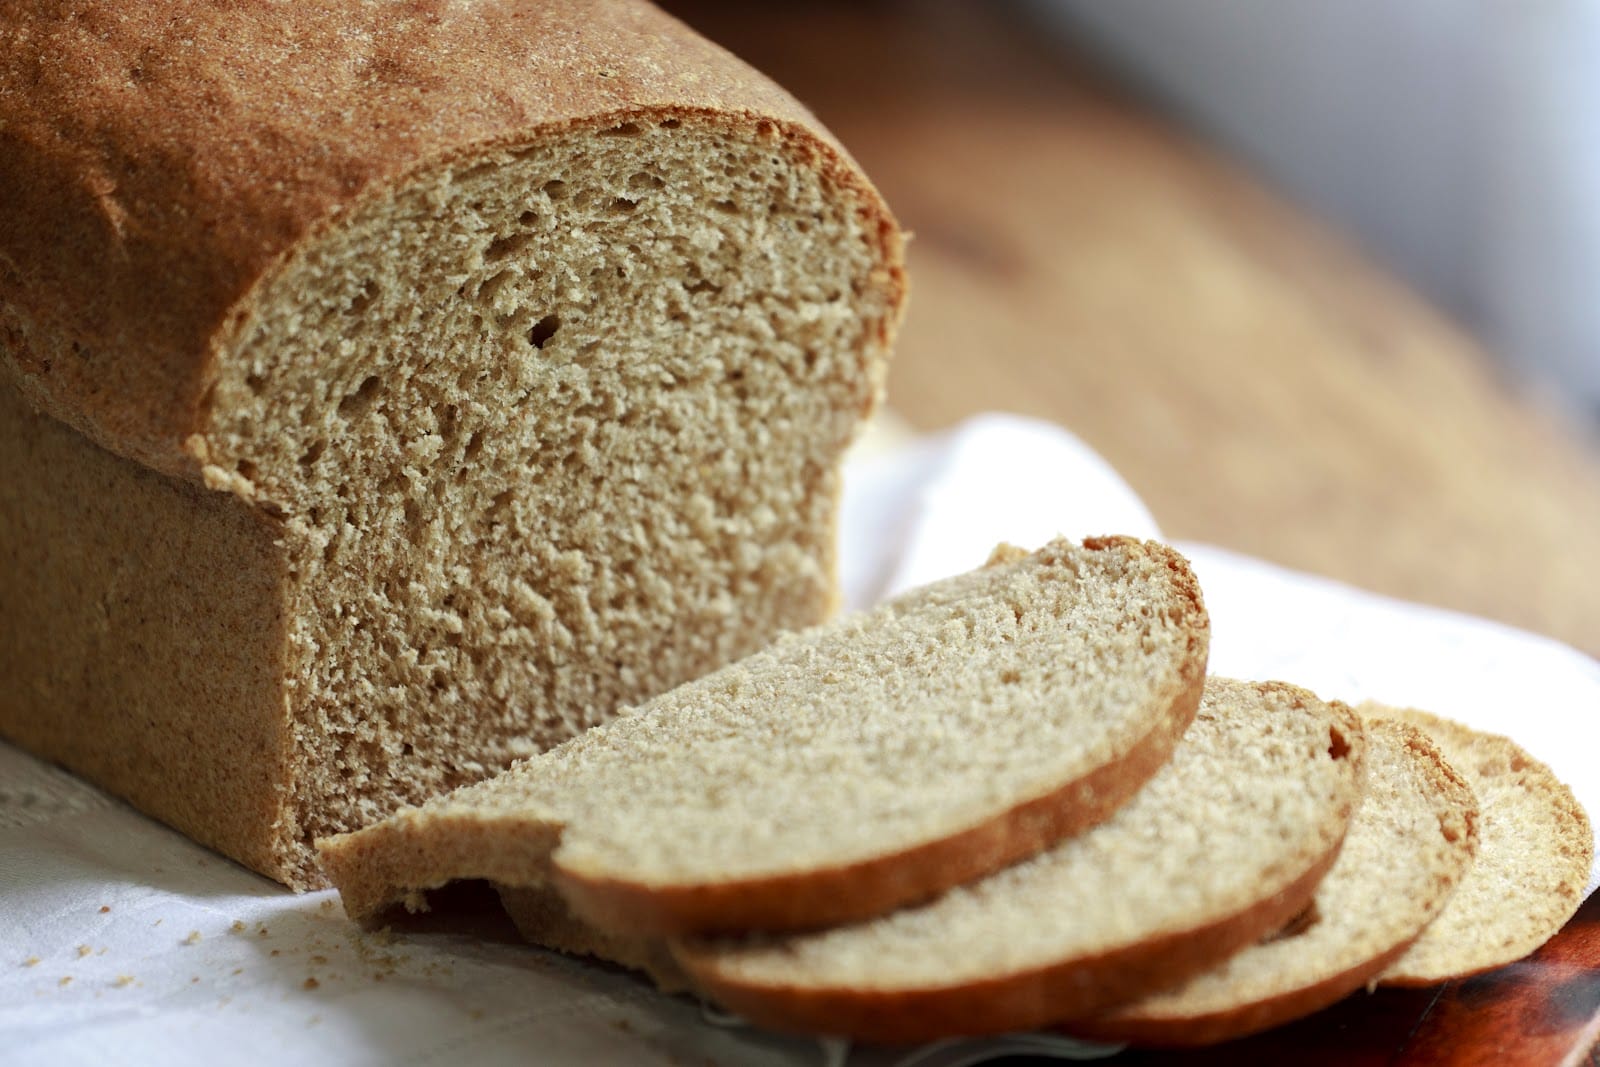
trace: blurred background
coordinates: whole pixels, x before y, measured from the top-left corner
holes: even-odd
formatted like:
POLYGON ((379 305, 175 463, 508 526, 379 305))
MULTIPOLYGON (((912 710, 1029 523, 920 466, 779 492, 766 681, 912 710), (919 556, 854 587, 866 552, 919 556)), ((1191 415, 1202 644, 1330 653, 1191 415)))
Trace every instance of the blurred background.
POLYGON ((1085 439, 1127 479, 1171 537, 1203 540, 1394 595, 1498 618, 1600 653, 1593 561, 1600 552, 1600 287, 1600 4, 1592 0, 1406 0, 999 0, 664 0, 665 7, 769 74, 810 106, 860 161, 909 231, 912 299, 890 380, 890 407, 916 431, 935 431, 983 410, 1005 410, 1052 420, 1085 439))
POLYGON ((1591 427, 1600 426, 1600 5, 1592 0, 1410 0, 1404 4, 1376 0, 1210 0, 1197 4, 1177 0, 1033 0, 1027 13, 1071 40, 1086 42, 1170 112, 1207 134, 1296 200, 1339 225, 1485 341, 1528 385, 1543 390, 1591 427))

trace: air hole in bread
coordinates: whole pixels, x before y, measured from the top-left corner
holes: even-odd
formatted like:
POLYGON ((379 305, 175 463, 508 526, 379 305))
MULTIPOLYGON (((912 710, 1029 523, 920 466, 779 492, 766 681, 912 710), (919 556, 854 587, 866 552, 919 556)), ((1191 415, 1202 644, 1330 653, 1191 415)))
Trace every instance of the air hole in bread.
POLYGON ((1328 751, 1331 758, 1336 760, 1345 758, 1351 750, 1349 742, 1337 728, 1330 728, 1330 742, 1328 751))
POLYGON ((559 329, 561 324, 559 318, 554 314, 543 316, 530 330, 528 336, 529 343, 536 349, 543 349, 548 341, 554 336, 559 329))
POLYGON ((631 213, 638 205, 638 201, 623 197, 616 197, 612 203, 612 209, 619 213, 631 213))
POLYGON ((665 129, 678 129, 681 125, 681 121, 674 118, 669 118, 660 122, 659 127, 665 129))
POLYGON ((565 181, 557 179, 545 182, 541 188, 546 197, 551 200, 561 200, 567 196, 567 186, 565 181))
POLYGON ((345 309, 348 314, 357 315, 364 313, 376 299, 380 291, 375 281, 368 279, 363 284, 362 288, 354 295, 345 309))
POLYGON ((492 304, 495 299, 502 289, 514 282, 515 277, 512 271, 508 269, 498 271, 479 285, 476 296, 478 301, 492 304))
POLYGON ((441 438, 449 439, 454 436, 457 428, 459 413, 456 404, 437 404, 433 410, 436 432, 441 438))
POLYGON ((301 454, 298 460, 299 466, 308 467, 312 465, 322 456, 326 449, 328 443, 323 439, 317 439, 310 444, 301 454))
POLYGON ((358 418, 369 410, 375 401, 381 386, 380 378, 374 374, 364 379, 356 389, 341 400, 338 406, 339 414, 348 420, 358 418))
POLYGON ((622 124, 600 132, 608 136, 638 136, 644 131, 638 122, 623 122, 622 124))
POLYGON ((533 234, 525 233, 513 233, 493 239, 486 249, 484 255, 485 261, 498 261, 511 257, 528 245, 533 238, 533 234))
POLYGON ((259 374, 252 373, 246 376, 246 383, 247 387, 252 393, 259 394, 265 386, 266 382, 265 377, 259 374))

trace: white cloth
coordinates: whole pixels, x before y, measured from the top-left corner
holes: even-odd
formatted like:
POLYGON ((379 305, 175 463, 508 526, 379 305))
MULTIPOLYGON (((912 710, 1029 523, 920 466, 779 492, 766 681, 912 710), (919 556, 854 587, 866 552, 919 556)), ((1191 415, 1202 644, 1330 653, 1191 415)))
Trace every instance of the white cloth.
MULTIPOLYGON (((889 1064, 903 1055, 780 1038, 709 1023, 692 1001, 660 996, 629 975, 515 944, 503 928, 379 937, 361 934, 344 919, 332 892, 296 896, 205 850, 59 771, 0 743, 0 1058, 9 1064, 410 1064, 566 1062, 797 1064, 889 1064)), ((1335 698, 1376 697, 1435 710, 1517 738, 1571 783, 1590 811, 1600 811, 1600 774, 1585 754, 1595 751, 1600 664, 1565 647, 1505 627, 1378 597, 1201 546, 1190 547, 1213 617, 1213 665, 1218 672, 1298 681, 1335 698)), ((1126 485, 1091 451, 1059 428, 991 415, 901 450, 858 458, 851 466, 842 522, 842 576, 854 604, 981 563, 997 540, 1032 546, 1055 534, 1156 533, 1155 523, 1126 485)), ((1058 1039, 1025 1036, 1014 1041, 947 1042, 916 1054, 917 1067, 951 1067, 1001 1053, 1069 1055, 1081 1050, 1058 1039)))

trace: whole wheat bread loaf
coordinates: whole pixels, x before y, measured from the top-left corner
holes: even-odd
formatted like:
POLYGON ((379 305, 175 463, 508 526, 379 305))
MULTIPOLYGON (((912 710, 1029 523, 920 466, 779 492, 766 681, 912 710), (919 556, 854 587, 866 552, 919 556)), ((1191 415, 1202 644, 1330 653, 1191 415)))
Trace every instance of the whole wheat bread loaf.
POLYGON ((1478 844, 1471 864, 1444 908, 1414 944, 1378 978, 1381 984, 1424 985, 1480 973, 1522 958, 1558 932, 1581 904, 1593 857, 1593 834, 1587 815, 1570 790, 1548 768, 1507 737, 1484 733, 1426 712, 1368 703, 1358 709, 1364 717, 1405 722, 1425 732, 1473 791, 1479 807, 1478 844))
POLYGON ((1067 1029, 1082 1036, 1172 1046, 1208 1044, 1254 1033, 1324 1008, 1374 979, 1400 957, 1444 907, 1469 866, 1477 837, 1477 806, 1471 790, 1423 733, 1403 723, 1376 720, 1367 722, 1368 754, 1363 796, 1336 862, 1318 887, 1310 907, 1283 930, 1172 989, 1123 1005, 1100 1017, 1071 1023, 1067 1029))
POLYGON ((784 937, 688 939, 669 946, 689 983, 735 1013, 773 1028, 900 1042, 1029 1028, 1087 1014, 1173 983, 1216 963, 1280 926, 1304 908, 1335 856, 1360 792, 1363 736, 1358 717, 1344 705, 1328 705, 1296 687, 1211 679, 1197 718, 1165 767, 1108 821, 1032 859, 917 907, 851 926, 784 937))
POLYGON ((1032 554, 1004 551, 988 567, 913 591, 877 609, 781 639, 769 649, 656 698, 603 726, 491 779, 320 845, 321 860, 354 919, 371 918, 387 906, 456 879, 484 878, 515 888, 554 883, 576 915, 609 933, 674 934, 710 930, 789 929, 849 921, 922 899, 1017 860, 1106 817, 1165 762, 1199 703, 1210 631, 1199 591, 1183 558, 1162 545, 1112 537, 1074 545, 1059 540, 1032 554))
POLYGON ((0 645, 0 734, 85 775, 205 843, 296 887, 318 882, 309 842, 474 780, 827 615, 834 603, 835 517, 840 455, 878 398, 904 292, 900 234, 880 198, 833 139, 773 84, 641 0, 513 0, 444 4, 327 3, 240 5, 214 0, 22 0, 0 6, 0 645))

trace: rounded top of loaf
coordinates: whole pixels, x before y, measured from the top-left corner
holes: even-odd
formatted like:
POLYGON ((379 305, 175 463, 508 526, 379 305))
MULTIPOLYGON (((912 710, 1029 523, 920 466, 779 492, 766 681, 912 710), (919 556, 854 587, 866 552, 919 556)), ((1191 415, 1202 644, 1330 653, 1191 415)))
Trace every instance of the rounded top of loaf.
POLYGON ((258 284, 299 247, 368 197, 380 196, 411 174, 574 129, 695 115, 774 144, 802 165, 816 167, 859 206, 899 287, 899 234, 881 198, 809 112, 767 79, 643 0, 325 0, 279 5, 183 0, 21 0, 0 8, 0 259, 0 369, 40 406, 112 450, 168 472, 196 474, 200 462, 184 448, 206 417, 217 356, 247 315, 258 284))

